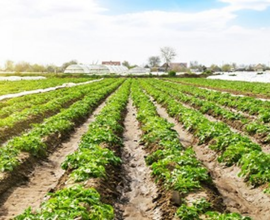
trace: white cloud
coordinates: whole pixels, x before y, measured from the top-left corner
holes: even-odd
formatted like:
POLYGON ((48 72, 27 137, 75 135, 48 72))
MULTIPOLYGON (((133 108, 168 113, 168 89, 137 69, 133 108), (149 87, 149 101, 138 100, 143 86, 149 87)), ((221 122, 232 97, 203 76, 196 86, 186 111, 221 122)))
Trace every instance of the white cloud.
POLYGON ((230 5, 230 9, 233 11, 241 10, 246 9, 257 10, 261 11, 264 10, 270 6, 270 0, 219 0, 222 2, 231 4, 230 5))
POLYGON ((149 11, 118 15, 109 15, 105 13, 107 9, 101 6, 94 0, 79 0, 75 1, 67 0, 23 0, 0 1, 0 28, 1 32, 0 39, 0 59, 2 63, 7 59, 18 61, 23 60, 32 62, 60 64, 70 59, 77 59, 81 62, 88 63, 99 60, 128 60, 132 63, 140 64, 146 61, 149 56, 159 54, 159 48, 163 46, 170 46, 175 47, 179 54, 177 59, 181 61, 196 60, 210 64, 216 62, 259 62, 269 55, 269 51, 265 51, 270 34, 270 30, 250 30, 230 25, 236 16, 235 11, 245 8, 249 8, 257 2, 256 10, 260 10, 270 5, 269 1, 244 1, 220 0, 230 5, 219 9, 214 9, 193 13, 154 11, 149 11), (246 55, 252 51, 253 57, 246 55))

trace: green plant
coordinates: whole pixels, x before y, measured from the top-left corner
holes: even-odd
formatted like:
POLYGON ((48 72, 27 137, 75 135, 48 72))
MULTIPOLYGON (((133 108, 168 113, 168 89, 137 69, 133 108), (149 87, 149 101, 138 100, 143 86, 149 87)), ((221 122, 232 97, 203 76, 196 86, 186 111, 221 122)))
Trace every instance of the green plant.
POLYGON ((171 69, 168 73, 168 76, 173 77, 177 76, 176 75, 176 71, 172 70, 171 69))
POLYGON ((114 219, 114 213, 113 208, 109 205, 104 204, 100 202, 100 197, 97 191, 93 188, 85 189, 80 185, 76 185, 72 187, 60 190, 55 193, 50 193, 49 198, 46 202, 42 203, 41 208, 36 212, 32 212, 31 208, 26 209, 24 213, 14 218, 16 220, 33 219, 79 219, 89 220, 96 219, 114 219))

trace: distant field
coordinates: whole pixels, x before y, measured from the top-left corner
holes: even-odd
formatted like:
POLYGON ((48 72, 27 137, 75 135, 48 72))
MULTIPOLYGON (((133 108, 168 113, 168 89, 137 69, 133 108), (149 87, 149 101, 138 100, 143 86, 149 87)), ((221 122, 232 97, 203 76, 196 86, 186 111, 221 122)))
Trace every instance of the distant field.
POLYGON ((31 80, 11 81, 0 81, 0 95, 10 94, 17 93, 25 91, 40 89, 57 86, 62 84, 71 82, 76 83, 83 82, 91 80, 91 78, 47 78, 49 79, 35 80, 31 80))
POLYGON ((240 94, 258 97, 266 98, 270 98, 270 83, 250 82, 222 80, 205 79, 203 78, 199 79, 189 78, 177 78, 179 79, 175 79, 175 81, 184 83, 188 83, 192 85, 206 87, 204 88, 216 89, 220 91, 226 91, 238 94, 240 94))

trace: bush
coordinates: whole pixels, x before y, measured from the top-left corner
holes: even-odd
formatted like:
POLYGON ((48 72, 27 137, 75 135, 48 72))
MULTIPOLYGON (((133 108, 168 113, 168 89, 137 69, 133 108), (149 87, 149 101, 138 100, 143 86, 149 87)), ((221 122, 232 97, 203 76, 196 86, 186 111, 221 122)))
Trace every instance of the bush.
POLYGON ((176 76, 176 71, 171 70, 171 71, 168 72, 168 76, 172 77, 176 76))

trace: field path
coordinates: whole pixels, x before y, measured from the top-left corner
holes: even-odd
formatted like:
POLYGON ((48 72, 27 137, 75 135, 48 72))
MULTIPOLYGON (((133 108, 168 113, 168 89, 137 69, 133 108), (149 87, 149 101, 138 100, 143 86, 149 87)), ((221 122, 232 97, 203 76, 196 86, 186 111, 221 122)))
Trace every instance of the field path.
POLYGON ((132 106, 132 101, 130 100, 127 107, 127 114, 124 122, 125 130, 123 135, 124 143, 124 147, 122 151, 122 157, 123 187, 120 189, 121 193, 120 203, 115 205, 117 212, 122 212, 122 217, 118 217, 117 220, 123 219, 128 220, 157 220, 161 219, 161 215, 160 210, 156 207, 157 205, 153 202, 158 196, 158 190, 151 176, 151 172, 150 168, 146 165, 145 161, 146 153, 140 143, 141 130, 139 128, 139 124, 136 118, 136 110, 134 106, 132 106))

